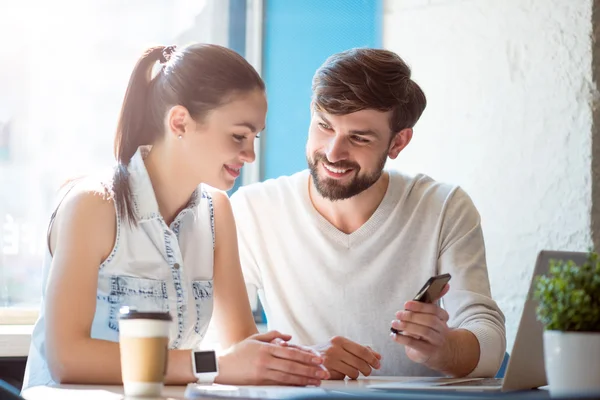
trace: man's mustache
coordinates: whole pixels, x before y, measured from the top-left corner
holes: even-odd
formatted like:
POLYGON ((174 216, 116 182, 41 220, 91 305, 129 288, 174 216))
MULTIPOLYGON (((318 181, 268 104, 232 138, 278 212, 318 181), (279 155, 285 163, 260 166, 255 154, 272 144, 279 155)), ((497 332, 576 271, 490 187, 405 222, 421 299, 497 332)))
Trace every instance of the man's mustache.
POLYGON ((313 157, 314 163, 321 162, 328 166, 332 168, 341 169, 358 169, 359 167, 357 164, 346 160, 344 160, 334 163, 329 162, 324 154, 320 153, 315 153, 313 157))

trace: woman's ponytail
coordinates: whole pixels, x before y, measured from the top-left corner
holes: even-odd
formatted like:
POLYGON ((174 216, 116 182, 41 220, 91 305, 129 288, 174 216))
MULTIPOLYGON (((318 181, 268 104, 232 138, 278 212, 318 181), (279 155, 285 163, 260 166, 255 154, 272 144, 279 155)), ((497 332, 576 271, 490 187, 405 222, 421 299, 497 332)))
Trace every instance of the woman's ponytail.
POLYGON ((112 187, 114 199, 119 217, 123 220, 128 219, 131 224, 136 225, 136 218, 132 203, 129 182, 128 165, 139 146, 153 143, 158 132, 148 128, 149 98, 152 79, 152 69, 158 61, 164 62, 165 58, 163 53, 166 48, 162 45, 148 49, 137 62, 132 72, 124 98, 118 122, 114 143, 114 154, 117 161, 117 166, 114 174, 112 187))

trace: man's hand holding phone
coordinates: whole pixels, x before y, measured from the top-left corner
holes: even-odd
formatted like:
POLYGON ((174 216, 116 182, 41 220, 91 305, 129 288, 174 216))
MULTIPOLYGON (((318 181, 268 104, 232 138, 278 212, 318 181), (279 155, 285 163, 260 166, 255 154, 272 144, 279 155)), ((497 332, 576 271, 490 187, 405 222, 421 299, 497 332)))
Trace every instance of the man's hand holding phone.
POLYGON ((435 303, 448 292, 450 276, 445 274, 430 279, 413 300, 405 303, 404 310, 396 312, 396 319, 392 321, 391 336, 397 343, 404 345, 406 354, 412 361, 428 365, 437 363, 434 359, 445 355, 448 336, 451 330, 447 325, 449 314, 435 303))

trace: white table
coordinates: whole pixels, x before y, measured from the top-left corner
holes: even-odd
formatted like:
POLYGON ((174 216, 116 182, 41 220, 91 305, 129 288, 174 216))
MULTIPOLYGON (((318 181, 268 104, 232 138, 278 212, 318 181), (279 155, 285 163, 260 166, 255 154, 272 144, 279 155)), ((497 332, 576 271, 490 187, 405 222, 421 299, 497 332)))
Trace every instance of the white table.
MULTIPOLYGON (((28 388, 21 395, 28 400, 73 400, 77 399, 96 400, 115 400, 124 398, 122 386, 101 386, 79 385, 60 385, 56 386, 43 386, 28 388)), ((296 390, 300 394, 307 391, 317 392, 323 390, 315 387, 307 388, 264 386, 243 386, 239 387, 220 385, 215 385, 209 390, 226 391, 233 397, 259 393, 266 398, 271 397, 275 398, 285 395, 295 394, 296 390)), ((376 377, 367 379, 336 381, 322 381, 323 389, 336 389, 361 388, 371 383, 384 381, 402 381, 415 378, 389 377, 376 377)), ((162 399, 184 399, 186 386, 165 386, 162 399)))

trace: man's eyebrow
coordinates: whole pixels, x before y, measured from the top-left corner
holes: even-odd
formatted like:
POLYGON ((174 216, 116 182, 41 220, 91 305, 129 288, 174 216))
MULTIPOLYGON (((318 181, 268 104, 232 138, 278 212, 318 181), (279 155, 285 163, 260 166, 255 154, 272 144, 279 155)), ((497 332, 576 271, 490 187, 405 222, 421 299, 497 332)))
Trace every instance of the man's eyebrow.
MULTIPOLYGON (((351 134, 365 136, 373 136, 377 137, 378 135, 376 131, 369 129, 365 129, 367 130, 352 130, 348 132, 351 134)), ((318 112, 317 111, 317 116, 324 121, 327 125, 331 126, 332 125, 327 119, 325 116, 318 112)))
POLYGON ((351 134, 363 136, 378 136, 378 134, 374 131, 369 129, 367 130, 352 130, 348 132, 351 134))
POLYGON ((322 113, 318 112, 316 113, 319 118, 323 120, 326 124, 330 126, 332 125, 328 119, 327 121, 327 119, 322 113))

